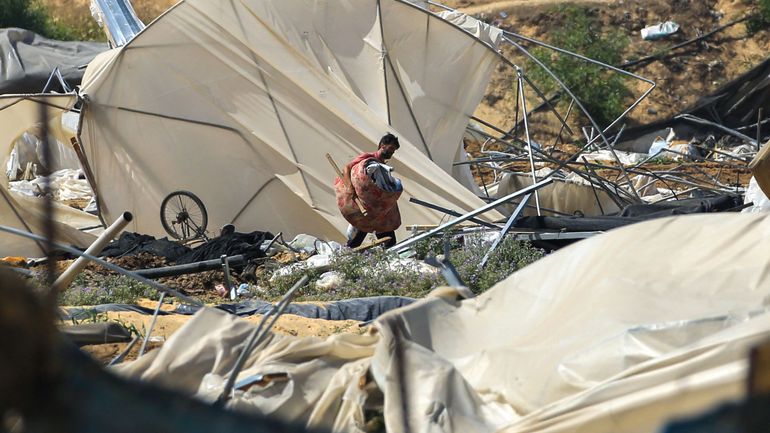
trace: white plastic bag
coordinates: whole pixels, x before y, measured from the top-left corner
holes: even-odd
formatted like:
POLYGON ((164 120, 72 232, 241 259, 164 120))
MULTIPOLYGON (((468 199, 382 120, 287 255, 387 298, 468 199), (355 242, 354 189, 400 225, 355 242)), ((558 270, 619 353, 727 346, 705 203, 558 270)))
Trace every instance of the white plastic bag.
POLYGON ((741 211, 743 213, 770 212, 770 200, 761 189, 753 176, 752 177, 745 194, 744 201, 746 203, 753 202, 754 205, 741 211))

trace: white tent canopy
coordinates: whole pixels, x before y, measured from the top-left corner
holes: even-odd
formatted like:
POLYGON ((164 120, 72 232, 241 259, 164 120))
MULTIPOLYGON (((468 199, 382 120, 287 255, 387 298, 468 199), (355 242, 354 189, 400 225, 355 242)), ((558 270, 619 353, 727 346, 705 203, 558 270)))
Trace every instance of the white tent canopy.
MULTIPOLYGON (((770 276, 766 245, 770 240, 770 217, 759 215, 720 214, 683 216, 650 221, 614 230, 567 247, 519 271, 476 298, 457 303, 454 296, 428 298, 381 316, 373 325, 380 331, 373 335, 338 335, 325 339, 272 336, 254 350, 238 380, 257 374, 287 372, 290 381, 235 392, 232 408, 258 412, 337 431, 363 431, 364 404, 377 388, 384 394, 385 421, 388 432, 403 432, 401 394, 406 394, 410 431, 455 432, 584 432, 589 433, 655 432, 672 419, 705 411, 720 403, 742 399, 750 348, 770 338, 770 315, 767 310, 770 276)), ((243 341, 254 327, 238 318, 208 308, 170 338, 163 347, 120 369, 124 374, 168 386, 207 400, 218 397, 243 341)))
POLYGON ((363 151, 373 151, 381 135, 391 130, 401 137, 402 146, 392 163, 405 185, 401 208, 405 224, 436 223, 439 213, 404 203, 411 195, 450 208, 468 210, 484 204, 449 176, 468 119, 482 95, 497 54, 487 44, 412 3, 393 0, 321 1, 297 0, 236 2, 191 0, 180 2, 125 46, 97 58, 88 68, 81 90, 88 100, 82 138, 87 160, 94 173, 102 214, 108 219, 128 209, 135 214, 132 230, 158 235, 163 234, 157 212, 163 198, 174 190, 189 190, 201 198, 208 210, 210 227, 233 222, 240 230, 259 229, 339 238, 346 226, 335 205, 332 184, 334 173, 323 156, 328 152, 341 164, 363 151), (429 152, 441 168, 426 157, 429 152))
MULTIPOLYGON (((75 95, 1 95, 0 100, 0 161, 5 162, 18 138, 26 131, 39 123, 39 117, 42 105, 46 110, 51 136, 64 140, 61 124, 61 115, 72 107, 76 99, 75 95)), ((41 235, 44 229, 45 214, 40 199, 18 196, 9 191, 7 179, 3 174, 0 178, 0 224, 41 235)), ((57 204, 55 210, 55 219, 56 241, 86 247, 95 240, 94 236, 80 231, 66 223, 78 224, 88 220, 98 223, 93 216, 69 207, 57 204)), ((9 255, 13 256, 40 257, 46 255, 40 243, 7 233, 0 233, 0 256, 9 255)))

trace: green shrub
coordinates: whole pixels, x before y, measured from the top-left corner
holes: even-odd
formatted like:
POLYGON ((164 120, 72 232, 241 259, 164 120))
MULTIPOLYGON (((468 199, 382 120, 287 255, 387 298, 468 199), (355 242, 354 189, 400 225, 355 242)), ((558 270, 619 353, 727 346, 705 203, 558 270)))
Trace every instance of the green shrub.
MULTIPOLYGON (((375 248, 362 253, 344 251, 332 257, 329 269, 338 272, 342 279, 341 285, 333 289, 323 289, 316 286, 317 279, 324 272, 299 265, 293 273, 276 278, 269 282, 263 282, 267 287, 267 292, 263 294, 269 299, 279 299, 304 275, 311 276, 311 281, 296 299, 327 301, 372 296, 403 296, 422 298, 435 288, 447 284, 441 273, 425 271, 425 265, 420 262, 411 260, 400 260, 398 256, 381 248, 375 248)), ((456 238, 451 241, 450 261, 457 270, 463 282, 475 293, 481 293, 519 269, 543 257, 544 251, 532 247, 530 243, 515 241, 511 236, 503 240, 492 255, 483 269, 478 266, 492 243, 479 236, 465 236, 464 240, 456 238)), ((439 254, 443 251, 444 238, 435 237, 416 244, 415 249, 419 258, 439 254)))
MULTIPOLYGON (((605 127, 622 112, 631 93, 627 88, 624 76, 588 62, 541 47, 537 47, 531 50, 532 54, 546 65, 571 90, 601 127, 605 127)), ((567 6, 562 13, 564 26, 550 31, 550 44, 610 65, 617 65, 621 63, 623 51, 629 43, 628 37, 620 30, 612 30, 604 34, 600 32, 598 21, 590 15, 589 9, 567 6)), ((561 90, 557 83, 539 66, 530 60, 525 71, 539 87, 547 92, 561 90)), ((562 104, 569 103, 569 98, 561 98, 562 104)))
POLYGON ((13 27, 17 27, 33 31, 46 37, 54 39, 65 40, 72 39, 74 35, 72 31, 55 21, 50 15, 48 10, 43 3, 38 0, 0 0, 0 28, 13 27))
POLYGON ((506 278, 516 271, 540 259, 545 255, 543 251, 533 247, 529 242, 517 241, 511 236, 505 238, 496 248, 483 269, 478 266, 492 244, 479 236, 472 237, 466 237, 463 247, 453 250, 450 256, 450 260, 456 269, 462 280, 473 292, 478 294, 484 292, 500 281, 506 278))
POLYGON ((752 35, 763 29, 770 27, 770 0, 756 0, 755 5, 755 13, 746 21, 746 29, 748 34, 752 35))

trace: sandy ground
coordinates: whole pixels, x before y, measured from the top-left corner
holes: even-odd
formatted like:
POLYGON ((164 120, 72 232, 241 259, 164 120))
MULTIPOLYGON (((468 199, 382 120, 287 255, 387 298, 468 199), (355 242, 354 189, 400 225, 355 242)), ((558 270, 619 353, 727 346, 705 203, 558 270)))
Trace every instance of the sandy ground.
POLYGON ((471 15, 482 13, 491 14, 496 14, 503 11, 511 11, 521 18, 553 7, 558 7, 567 4, 571 4, 583 6, 605 6, 613 0, 571 0, 567 1, 563 0, 509 0, 485 2, 481 1, 471 2, 459 0, 461 1, 446 1, 445 4, 451 7, 455 7, 465 13, 471 15), (467 7, 462 5, 467 3, 467 7))

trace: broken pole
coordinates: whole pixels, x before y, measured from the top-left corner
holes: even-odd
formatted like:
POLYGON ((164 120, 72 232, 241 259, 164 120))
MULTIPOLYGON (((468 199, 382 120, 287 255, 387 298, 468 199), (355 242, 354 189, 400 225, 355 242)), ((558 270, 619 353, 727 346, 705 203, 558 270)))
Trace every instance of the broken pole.
POLYGON ((763 114, 763 109, 761 106, 758 110, 757 127, 756 149, 758 151, 760 150, 761 136, 761 126, 763 114))
POLYGON ((683 119, 697 124, 706 125, 712 126, 736 137, 746 141, 758 147, 758 143, 754 139, 743 134, 734 129, 729 128, 722 125, 718 123, 707 120, 693 115, 687 114, 681 114, 674 117, 674 119, 683 119))
MULTIPOLYGON (((434 204, 417 199, 413 197, 410 198, 410 202, 429 208, 435 210, 439 211, 452 216, 459 217, 463 215, 461 213, 434 204)), ((474 218, 470 218, 469 221, 476 223, 485 227, 495 229, 499 229, 499 227, 493 224, 474 218)))
POLYGON ((145 337, 139 351, 138 356, 139 358, 143 355, 145 351, 151 335, 151 333, 156 323, 158 315, 162 306, 165 297, 165 293, 161 293, 159 298, 157 307, 154 311, 149 328, 147 329, 145 337))
MULTIPOLYGON (((605 213, 601 203, 601 201, 597 192, 594 184, 592 183, 591 182, 591 187, 596 200, 602 215, 605 215, 605 213)), ((585 166, 587 171, 590 170, 588 166, 588 163, 585 157, 586 156, 581 156, 581 158, 585 166)))
POLYGON ((229 398, 238 375, 244 366, 247 359, 253 350, 270 330, 277 319, 291 302, 296 291, 308 283, 310 279, 309 275, 304 275, 301 279, 294 284, 287 292, 282 299, 269 310, 262 318, 259 324, 251 333, 247 341, 228 376, 228 378, 219 397, 214 405, 223 405, 229 398), (266 322, 273 315, 273 319, 263 333, 262 331, 266 322))
MULTIPOLYGON (((99 253, 118 233, 120 233, 133 218, 133 215, 129 212, 124 212, 121 216, 112 223, 86 250, 86 254, 95 255, 99 253)), ((83 255, 73 262, 53 283, 53 287, 57 292, 67 288, 80 271, 87 265, 87 260, 83 255)))
POLYGON ((498 207, 503 204, 515 198, 526 195, 543 187, 553 182, 553 178, 549 178, 532 185, 524 188, 518 191, 501 198, 493 202, 469 212, 458 218, 420 235, 410 238, 388 249, 388 251, 397 252, 402 250, 418 242, 444 230, 498 207))
POLYGON ((527 202, 531 198, 531 193, 523 197, 521 201, 508 220, 491 246, 482 259, 479 265, 479 269, 483 269, 494 251, 502 241, 525 207, 527 202))
MULTIPOLYGON (((518 79, 518 85, 521 102, 523 120, 527 144, 528 154, 531 169, 531 173, 533 184, 537 184, 537 179, 534 160, 533 159, 533 148, 529 129, 527 108, 526 105, 526 99, 524 93, 524 86, 523 71, 517 67, 516 71, 518 79)), ((538 216, 541 216, 539 197, 537 190, 535 190, 535 203, 538 216)))

